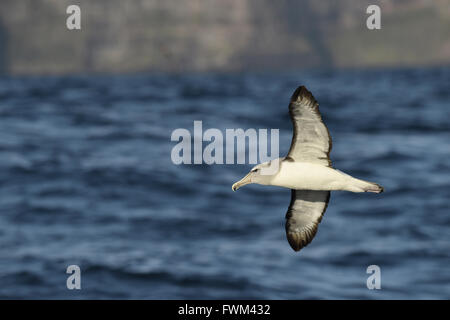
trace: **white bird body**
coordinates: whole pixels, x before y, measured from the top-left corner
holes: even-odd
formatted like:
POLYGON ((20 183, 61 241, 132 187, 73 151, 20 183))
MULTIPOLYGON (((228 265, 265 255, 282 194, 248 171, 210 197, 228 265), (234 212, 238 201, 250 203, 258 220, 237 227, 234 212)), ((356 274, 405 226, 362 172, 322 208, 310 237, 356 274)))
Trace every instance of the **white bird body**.
POLYGON ((278 186, 298 190, 314 190, 333 191, 340 190, 356 192, 363 192, 367 191, 364 187, 370 183, 351 177, 351 176, 333 168, 314 163, 286 161, 280 161, 280 167, 278 173, 272 176, 269 182, 270 185, 278 186))

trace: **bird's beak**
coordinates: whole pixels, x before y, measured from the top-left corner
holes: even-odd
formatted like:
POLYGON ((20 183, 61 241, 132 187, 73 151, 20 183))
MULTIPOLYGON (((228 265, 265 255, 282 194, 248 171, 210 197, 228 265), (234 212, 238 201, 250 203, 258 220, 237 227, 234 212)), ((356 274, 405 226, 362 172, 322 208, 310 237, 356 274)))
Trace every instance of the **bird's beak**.
POLYGON ((232 190, 235 191, 241 187, 248 184, 252 183, 251 180, 251 172, 250 172, 243 178, 237 182, 232 185, 232 190))

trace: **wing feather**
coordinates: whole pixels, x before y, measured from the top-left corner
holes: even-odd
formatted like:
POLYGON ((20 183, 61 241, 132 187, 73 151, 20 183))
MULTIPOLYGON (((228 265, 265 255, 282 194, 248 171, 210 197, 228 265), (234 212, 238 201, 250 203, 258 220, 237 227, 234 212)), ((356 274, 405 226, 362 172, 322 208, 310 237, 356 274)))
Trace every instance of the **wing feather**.
POLYGON ((327 207, 330 196, 330 191, 297 190, 291 189, 291 201, 286 216, 286 233, 288 241, 294 251, 298 251, 309 244, 312 240, 317 232, 318 226, 327 207))
POLYGON ((304 86, 300 86, 295 91, 291 98, 289 109, 290 116, 294 127, 291 145, 287 157, 288 160, 299 162, 309 162, 321 164, 331 167, 331 161, 329 156, 332 146, 332 140, 327 127, 323 122, 319 109, 318 103, 313 96, 304 86))

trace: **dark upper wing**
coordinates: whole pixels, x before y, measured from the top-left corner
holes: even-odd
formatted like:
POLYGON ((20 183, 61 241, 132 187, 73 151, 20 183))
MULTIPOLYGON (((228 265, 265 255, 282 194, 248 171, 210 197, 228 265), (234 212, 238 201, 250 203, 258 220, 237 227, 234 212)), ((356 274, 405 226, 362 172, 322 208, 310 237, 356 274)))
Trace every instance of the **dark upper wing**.
POLYGON ((330 191, 297 190, 291 189, 291 202, 286 215, 286 233, 288 241, 292 248, 296 251, 298 251, 310 243, 316 234, 318 226, 327 207, 330 196, 330 191))
POLYGON ((317 101, 313 96, 304 86, 299 86, 292 96, 289 108, 290 117, 293 123, 294 131, 290 149, 287 156, 288 159, 298 162, 311 162, 331 166, 331 162, 329 155, 332 145, 332 140, 328 130, 322 120, 317 101))

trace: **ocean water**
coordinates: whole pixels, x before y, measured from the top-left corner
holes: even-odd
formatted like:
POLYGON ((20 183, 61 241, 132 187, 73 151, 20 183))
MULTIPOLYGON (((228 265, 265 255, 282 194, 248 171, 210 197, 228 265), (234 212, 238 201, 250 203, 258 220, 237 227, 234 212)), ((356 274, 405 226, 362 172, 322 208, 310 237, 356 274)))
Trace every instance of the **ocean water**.
POLYGON ((75 299, 220 299, 450 299, 450 68, 411 70, 326 71, 261 74, 199 74, 185 75, 141 74, 121 76, 6 77, 0 78, 0 298, 75 299), (291 125, 287 111, 290 94, 303 83, 315 96, 333 138, 332 162, 335 167, 357 177, 379 183, 386 188, 381 195, 334 192, 317 234, 311 244, 298 253, 293 252, 285 239, 284 218, 290 199, 290 190, 280 188, 249 185, 234 193, 230 186, 252 168, 251 164, 219 165, 174 165, 171 160, 173 130, 184 127, 193 133, 193 121, 202 120, 203 129, 252 128, 280 129, 280 156, 288 151, 291 138, 291 125), (68 290, 66 269, 70 264, 81 267, 81 290, 68 290), (366 285, 368 265, 379 265, 381 272, 381 290, 369 290, 366 285))

